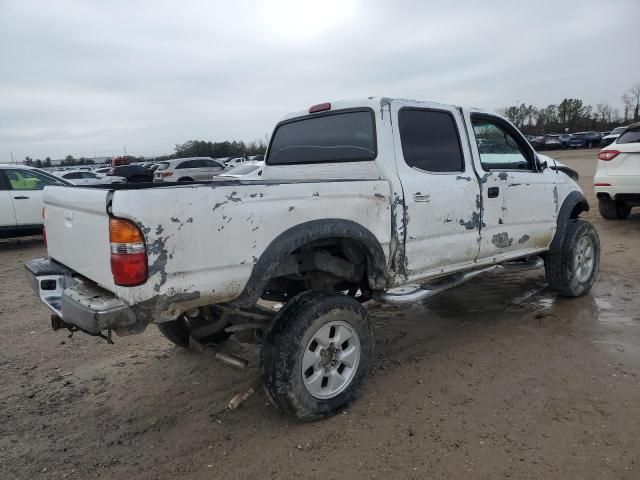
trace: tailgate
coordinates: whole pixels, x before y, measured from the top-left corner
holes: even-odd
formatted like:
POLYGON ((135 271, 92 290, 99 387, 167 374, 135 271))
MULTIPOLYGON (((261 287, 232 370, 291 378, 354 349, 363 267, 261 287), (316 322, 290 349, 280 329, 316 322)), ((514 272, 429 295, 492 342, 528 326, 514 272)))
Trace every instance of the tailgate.
MULTIPOLYGON (((611 176, 640 176, 640 146, 636 143, 627 143, 625 144, 617 144, 607 147, 608 150, 616 150, 620 152, 620 154, 610 161, 605 161, 603 162, 606 173, 611 176)), ((635 180, 630 184, 638 184, 635 180)))
POLYGON ((44 190, 45 216, 45 223, 48 253, 51 258, 109 290, 113 291, 114 287, 110 264, 109 221, 107 210, 107 202, 111 192, 107 189, 58 187, 48 187, 44 190))

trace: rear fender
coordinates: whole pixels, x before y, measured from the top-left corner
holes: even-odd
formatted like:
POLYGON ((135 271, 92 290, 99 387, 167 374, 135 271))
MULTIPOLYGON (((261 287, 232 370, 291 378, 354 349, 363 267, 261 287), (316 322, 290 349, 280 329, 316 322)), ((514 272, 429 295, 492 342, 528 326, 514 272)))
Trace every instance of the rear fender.
POLYGON ((362 246, 366 254, 367 260, 367 278, 369 285, 372 289, 385 289, 387 277, 386 259, 382 247, 374 235, 366 228, 352 221, 341 219, 324 219, 302 223, 278 235, 270 244, 255 264, 248 282, 240 295, 232 304, 241 307, 248 307, 255 304, 264 290, 268 282, 284 259, 297 249, 304 245, 317 240, 333 238, 341 238, 354 240, 362 246))

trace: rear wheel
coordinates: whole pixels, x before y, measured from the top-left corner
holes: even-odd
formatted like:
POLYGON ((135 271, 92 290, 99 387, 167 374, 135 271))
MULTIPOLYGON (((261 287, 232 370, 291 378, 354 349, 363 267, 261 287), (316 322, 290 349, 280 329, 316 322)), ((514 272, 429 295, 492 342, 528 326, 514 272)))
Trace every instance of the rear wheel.
POLYGON ((328 416, 338 411, 351 401, 367 376, 375 345, 374 329, 366 310, 358 301, 348 296, 328 291, 307 291, 296 296, 283 307, 276 318, 264 342, 261 354, 261 373, 265 390, 270 401, 282 411, 304 420, 310 420, 328 416))
POLYGON ((605 198, 599 198, 599 210, 602 217, 609 220, 614 220, 625 219, 629 214, 632 208, 622 202, 616 200, 605 198))
POLYGON ((231 333, 224 331, 229 324, 222 316, 208 307, 204 307, 195 311, 191 311, 192 314, 186 313, 172 321, 157 324, 159 330, 163 336, 176 345, 185 348, 189 348, 189 340, 192 335, 195 340, 205 344, 214 343, 221 343, 230 337, 231 333))
POLYGON ((590 222, 580 219, 574 219, 569 221, 564 233, 565 237, 560 250, 550 250, 545 257, 545 271, 550 287, 560 295, 570 297, 575 297, 587 294, 593 286, 599 269, 600 247, 599 239, 596 229, 590 222))

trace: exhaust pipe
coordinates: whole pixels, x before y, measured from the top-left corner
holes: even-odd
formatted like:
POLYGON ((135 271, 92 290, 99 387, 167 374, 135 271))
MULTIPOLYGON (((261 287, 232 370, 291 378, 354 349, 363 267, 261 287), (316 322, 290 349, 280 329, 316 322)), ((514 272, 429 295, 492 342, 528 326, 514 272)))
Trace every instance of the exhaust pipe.
POLYGON ((245 359, 235 355, 223 352, 211 345, 201 343, 191 336, 189 340, 189 348, 200 353, 211 355, 216 359, 231 367, 242 371, 247 369, 249 362, 245 359))

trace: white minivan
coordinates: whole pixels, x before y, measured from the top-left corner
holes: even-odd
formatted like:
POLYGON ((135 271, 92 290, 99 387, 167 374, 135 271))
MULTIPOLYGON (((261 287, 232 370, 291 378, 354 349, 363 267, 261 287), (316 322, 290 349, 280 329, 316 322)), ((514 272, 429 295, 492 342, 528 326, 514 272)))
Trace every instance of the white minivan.
POLYGON ((42 214, 43 206, 42 191, 46 185, 70 185, 69 182, 32 167, 8 164, 0 165, 0 238, 14 237, 41 233, 43 223, 42 214))

